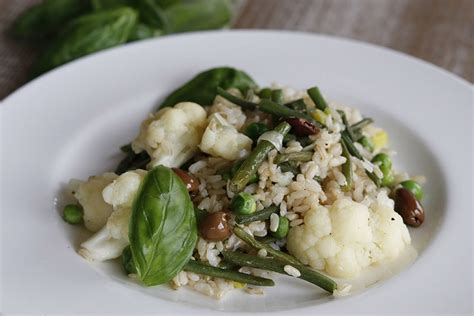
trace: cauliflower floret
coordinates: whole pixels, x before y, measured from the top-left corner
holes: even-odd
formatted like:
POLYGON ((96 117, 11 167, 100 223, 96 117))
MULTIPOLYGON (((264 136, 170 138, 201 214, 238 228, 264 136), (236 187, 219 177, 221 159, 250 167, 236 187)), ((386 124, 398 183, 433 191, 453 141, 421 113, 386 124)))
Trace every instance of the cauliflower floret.
POLYGON ((82 244, 79 253, 88 260, 103 261, 119 257, 122 253, 123 249, 129 244, 128 231, 132 205, 135 196, 146 173, 146 170, 137 170, 124 173, 103 189, 102 192, 103 200, 111 206, 114 211, 107 220, 106 224, 103 228, 82 244))
POLYGON ((200 105, 190 102, 181 102, 170 108, 166 108, 162 109, 155 114, 151 114, 149 118, 142 123, 140 132, 136 139, 132 142, 132 149, 137 153, 145 150, 150 155, 151 159, 150 168, 161 164, 168 167, 178 167, 192 157, 196 152, 207 123, 206 116, 206 112, 200 105))
MULTIPOLYGON (((213 105, 209 109, 209 114, 219 113, 229 124, 233 126, 238 130, 240 130, 246 121, 246 117, 242 110, 240 106, 238 106, 224 98, 218 95, 214 99, 213 105)), ((229 89, 228 92, 238 97, 243 97, 238 89, 229 89)))
POLYGON ((221 157, 228 160, 235 160, 244 157, 250 152, 252 144, 252 140, 245 135, 240 133, 219 114, 216 113, 210 116, 209 123, 205 131, 199 146, 202 151, 216 157, 221 157))
POLYGON ((347 198, 338 199, 331 207, 319 206, 308 211, 304 218, 304 224, 290 229, 287 240, 287 250, 304 263, 316 269, 324 270, 329 274, 336 277, 347 278, 355 277, 365 268, 370 265, 386 259, 395 259, 410 241, 408 230, 401 218, 393 209, 393 202, 386 197, 386 193, 380 193, 378 200, 369 208, 363 204, 355 202, 347 198))
POLYGON ((83 208, 83 218, 85 227, 94 233, 104 226, 106 222, 113 210, 112 206, 105 202, 102 196, 102 190, 114 180, 118 176, 114 173, 107 172, 99 176, 92 176, 86 181, 80 183, 77 189, 74 193, 74 195, 83 208))

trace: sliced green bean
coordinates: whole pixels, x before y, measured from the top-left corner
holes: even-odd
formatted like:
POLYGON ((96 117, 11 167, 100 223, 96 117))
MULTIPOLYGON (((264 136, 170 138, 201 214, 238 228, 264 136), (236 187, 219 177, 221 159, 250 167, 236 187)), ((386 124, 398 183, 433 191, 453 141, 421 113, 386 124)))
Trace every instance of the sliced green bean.
POLYGON ((346 162, 342 165, 342 171, 346 179, 346 183, 342 188, 343 192, 347 192, 351 191, 353 182, 353 173, 352 169, 351 156, 344 141, 341 142, 341 143, 343 151, 342 152, 343 156, 346 158, 346 162))
POLYGON ((240 98, 233 95, 228 92, 220 87, 218 87, 217 90, 217 94, 221 96, 231 102, 247 110, 255 110, 257 106, 258 105, 254 103, 240 98))
POLYGON ((262 221, 266 220, 270 218, 271 214, 275 213, 278 209, 277 206, 272 205, 264 209, 251 214, 245 214, 247 215, 242 214, 236 215, 235 220, 238 224, 245 224, 250 223, 256 221, 262 221))
POLYGON ((259 277, 242 273, 235 271, 220 268, 211 266, 194 260, 190 260, 184 267, 183 270, 194 273, 214 277, 235 281, 247 284, 255 285, 260 286, 274 286, 273 280, 259 277))
POLYGON ((345 126, 347 133, 352 141, 354 142, 357 139, 351 126, 352 125, 349 125, 345 112, 341 110, 338 110, 339 115, 340 115, 344 125, 346 125, 345 126))
POLYGON ((351 126, 352 130, 356 132, 360 131, 364 127, 373 123, 373 119, 371 118, 365 118, 352 125, 351 126))
MULTIPOLYGON (((276 272, 281 274, 288 275, 284 268, 287 264, 271 258, 264 258, 247 254, 240 252, 234 252, 224 251, 223 254, 225 260, 237 265, 266 270, 276 272)), ((293 266, 295 268, 300 272, 300 276, 298 278, 313 284, 331 293, 333 293, 337 286, 336 282, 324 275, 318 272, 301 265, 293 266)))
POLYGON ((268 236, 262 237, 257 238, 257 242, 258 241, 265 244, 269 244, 274 242, 278 240, 276 237, 270 235, 266 235, 268 236))
POLYGON ((299 174, 298 166, 296 161, 289 161, 281 163, 277 166, 279 166, 281 171, 284 172, 290 172, 294 174, 295 175, 299 174))
MULTIPOLYGON (((263 162, 266 158, 269 152, 274 149, 274 145, 270 142, 265 140, 261 140, 246 159, 244 160, 242 164, 235 173, 232 178, 230 184, 230 188, 232 192, 238 192, 242 191, 249 182, 256 174, 258 169, 263 162)), ((274 130, 284 136, 288 133, 291 127, 288 123, 283 122, 276 126, 274 130)))
POLYGON ((299 152, 286 154, 278 154, 275 158, 273 162, 277 164, 289 161, 304 162, 306 162, 311 161, 314 153, 309 151, 303 151, 299 152))
POLYGON ((309 89, 308 88, 307 92, 310 97, 315 104, 317 108, 323 111, 328 107, 327 104, 318 87, 313 87, 309 89))
POLYGON ((273 248, 270 245, 262 243, 258 241, 252 236, 239 227, 234 227, 233 231, 239 238, 250 246, 258 250, 261 249, 266 249, 267 253, 286 264, 299 266, 302 263, 298 259, 288 254, 273 248))
POLYGON ((280 89, 274 89, 276 90, 272 90, 271 95, 271 100, 274 102, 281 104, 283 104, 283 91, 280 89))
POLYGON ((274 115, 278 117, 287 118, 292 117, 296 117, 305 119, 318 126, 321 125, 317 122, 310 116, 304 113, 297 111, 286 106, 282 104, 277 103, 267 99, 262 99, 258 105, 259 110, 274 115))
POLYGON ((301 98, 287 103, 284 105, 286 106, 293 109, 298 111, 304 113, 307 111, 307 106, 304 100, 304 99, 301 98))

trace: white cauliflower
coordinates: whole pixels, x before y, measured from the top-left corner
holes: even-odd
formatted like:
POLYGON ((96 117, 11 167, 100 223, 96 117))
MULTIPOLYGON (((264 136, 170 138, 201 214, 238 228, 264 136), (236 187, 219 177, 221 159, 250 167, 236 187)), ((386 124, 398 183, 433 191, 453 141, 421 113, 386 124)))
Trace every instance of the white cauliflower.
POLYGON ((393 201, 389 200, 385 193, 381 193, 370 209, 363 204, 355 202, 347 198, 338 199, 331 207, 319 206, 308 211, 304 217, 304 224, 290 229, 287 240, 287 247, 288 251, 303 262, 318 270, 324 270, 333 277, 349 278, 357 276, 363 269, 370 265, 386 259, 395 259, 410 242, 410 236, 408 230, 399 214, 393 210, 393 201))
POLYGON ((144 150, 150 155, 151 159, 150 168, 161 164, 168 167, 178 167, 192 157, 196 152, 207 123, 207 116, 206 112, 200 105, 190 102, 181 102, 172 107, 159 110, 156 114, 151 114, 149 118, 142 123, 140 132, 136 139, 132 142, 132 149, 137 153, 144 150))
MULTIPOLYGON (((209 109, 209 114, 219 113, 229 124, 234 126, 238 130, 240 130, 246 121, 246 117, 242 110, 240 106, 237 105, 218 95, 214 99, 213 105, 209 109)), ((229 89, 228 92, 238 97, 242 96, 238 89, 229 89)))
POLYGON ((133 200, 146 173, 144 170, 136 170, 127 172, 121 175, 102 190, 103 200, 111 206, 114 211, 107 220, 106 225, 99 231, 81 245, 79 252, 83 257, 89 260, 99 261, 103 261, 116 258, 121 255, 123 250, 129 243, 128 230, 133 200))
POLYGON ((216 113, 209 117, 209 123, 205 131, 199 146, 202 151, 216 157, 221 157, 228 160, 235 160, 244 157, 250 152, 252 144, 252 140, 244 134, 238 132, 235 127, 230 125, 220 114, 216 113))
POLYGON ((95 232, 102 228, 113 211, 113 207, 105 202, 102 196, 102 190, 114 180, 118 176, 114 173, 107 172, 99 176, 92 176, 86 181, 79 184, 77 189, 74 193, 75 197, 81 205, 83 209, 83 218, 85 227, 90 231, 95 232))

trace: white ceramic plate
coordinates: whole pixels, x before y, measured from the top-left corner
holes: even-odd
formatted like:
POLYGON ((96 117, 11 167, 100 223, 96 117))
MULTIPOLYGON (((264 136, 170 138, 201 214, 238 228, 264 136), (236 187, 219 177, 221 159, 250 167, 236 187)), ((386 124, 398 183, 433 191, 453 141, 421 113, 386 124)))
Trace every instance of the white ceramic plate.
POLYGON ((215 310, 242 311, 274 311, 301 308, 307 312, 396 312, 467 312, 471 309, 472 289, 472 209, 470 195, 472 191, 472 85, 440 69, 410 57, 385 49, 352 41, 299 33, 252 31, 226 31, 189 34, 146 41, 92 55, 55 70, 28 84, 6 99, 1 106, 1 159, 2 269, 3 311, 91 312, 128 313, 155 312, 181 312, 215 310), (115 264, 98 264, 91 267, 74 251, 82 237, 80 230, 64 223, 57 212, 62 207, 61 190, 69 178, 82 178, 114 168, 119 158, 118 147, 133 138, 141 121, 165 95, 202 70, 221 65, 229 65, 245 70, 262 85, 275 81, 303 89, 316 84, 331 98, 359 108, 389 132, 392 146, 399 152, 396 162, 398 167, 427 177, 425 206, 428 218, 422 227, 411 230, 413 244, 420 254, 414 264, 388 280, 371 287, 361 294, 341 299, 329 299, 302 282, 287 278, 262 297, 236 293, 220 302, 186 290, 172 291, 164 287, 145 289, 130 283, 115 264))

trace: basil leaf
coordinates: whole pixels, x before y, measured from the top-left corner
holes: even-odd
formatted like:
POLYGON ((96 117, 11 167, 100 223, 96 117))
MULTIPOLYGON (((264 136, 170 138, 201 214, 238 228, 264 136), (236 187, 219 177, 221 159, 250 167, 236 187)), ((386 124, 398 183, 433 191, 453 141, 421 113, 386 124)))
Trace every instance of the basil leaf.
POLYGON ((183 267, 189 260, 193 252, 197 239, 197 230, 193 204, 190 198, 186 188, 180 178, 169 168, 162 166, 158 166, 148 172, 143 181, 133 204, 129 232, 130 246, 134 263, 139 279, 145 284, 150 286, 169 282, 183 267))
POLYGON ((257 85, 249 75, 242 71, 228 67, 218 67, 200 73, 188 82, 170 94, 163 102, 160 106, 161 107, 173 106, 179 102, 188 101, 197 103, 201 105, 211 105, 217 93, 217 88, 222 87, 223 89, 236 88, 240 90, 244 95, 248 89, 256 87, 257 85))
POLYGON ((163 21, 165 32, 169 34, 192 31, 216 29, 229 25, 232 15, 231 7, 229 1, 225 0, 195 0, 191 1, 187 0, 171 6, 163 11, 161 16, 163 21))
POLYGON ((115 8, 125 6, 133 6, 134 2, 133 0, 91 0, 91 3, 94 10, 101 10, 115 8))
POLYGON ((137 22, 137 14, 135 10, 125 7, 115 9, 98 11, 98 12, 82 16, 70 22, 59 36, 43 53, 39 58, 33 68, 32 74, 36 76, 53 68, 85 55, 118 45, 126 42, 132 30, 137 22))
POLYGON ((80 0, 46 0, 46 1, 31 7, 17 18, 12 26, 11 33, 16 38, 28 40, 43 38, 57 31, 63 24, 71 19, 76 17, 85 12, 89 9, 89 5, 88 1, 80 0))

